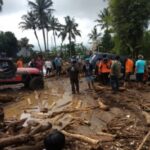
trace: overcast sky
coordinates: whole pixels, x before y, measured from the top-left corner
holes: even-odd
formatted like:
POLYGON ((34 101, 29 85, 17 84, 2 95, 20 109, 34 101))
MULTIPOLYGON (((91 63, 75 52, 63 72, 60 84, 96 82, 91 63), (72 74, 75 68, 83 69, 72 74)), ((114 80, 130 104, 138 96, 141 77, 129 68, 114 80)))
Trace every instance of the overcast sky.
MULTIPOLYGON (((62 24, 64 21, 64 17, 68 15, 75 18, 77 23, 79 24, 79 28, 81 31, 82 36, 81 38, 77 38, 77 42, 86 44, 89 42, 88 37, 88 35, 92 29, 95 24, 94 20, 96 19, 99 12, 101 10, 105 7, 106 7, 106 3, 102 0, 53 0, 53 7, 55 10, 54 14, 59 20, 62 24)), ((19 22, 21 22, 21 16, 25 14, 29 9, 27 3, 28 5, 28 0, 3 0, 4 2, 3 10, 0 14, 0 30, 3 31, 12 31, 18 39, 23 38, 21 37, 26 37, 30 39, 30 43, 35 45, 36 48, 37 43, 32 30, 30 30, 22 32, 22 31, 19 27, 19 22)), ((40 31, 38 33, 40 40, 42 46, 43 44, 43 39, 40 31)), ((54 43, 51 37, 50 40, 50 45, 53 47, 54 43)), ((56 42, 59 43, 59 40, 56 42)))

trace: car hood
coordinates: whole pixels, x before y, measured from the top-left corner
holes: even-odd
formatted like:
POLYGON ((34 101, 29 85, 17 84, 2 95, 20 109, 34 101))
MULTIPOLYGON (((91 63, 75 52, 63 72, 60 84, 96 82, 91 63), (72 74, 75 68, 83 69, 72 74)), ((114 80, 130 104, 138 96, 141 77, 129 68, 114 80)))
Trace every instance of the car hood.
POLYGON ((22 73, 20 74, 24 73, 35 74, 40 74, 40 70, 36 68, 17 68, 17 73, 22 73))

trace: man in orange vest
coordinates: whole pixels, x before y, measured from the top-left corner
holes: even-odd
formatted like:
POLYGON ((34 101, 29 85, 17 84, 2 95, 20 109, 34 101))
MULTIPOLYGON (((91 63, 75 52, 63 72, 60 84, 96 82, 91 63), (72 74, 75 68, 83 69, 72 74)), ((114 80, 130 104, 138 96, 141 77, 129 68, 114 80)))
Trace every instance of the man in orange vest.
POLYGON ((111 65, 111 61, 105 56, 104 55, 103 59, 99 64, 99 74, 101 74, 102 82, 104 85, 110 84, 109 83, 109 77, 111 65))
POLYGON ((23 61, 21 57, 20 60, 19 58, 16 64, 18 69, 19 68, 23 68, 23 61))
POLYGON ((126 57, 125 64, 125 79, 124 86, 127 87, 128 86, 130 81, 130 77, 133 71, 134 63, 132 59, 128 57, 127 59, 126 57))

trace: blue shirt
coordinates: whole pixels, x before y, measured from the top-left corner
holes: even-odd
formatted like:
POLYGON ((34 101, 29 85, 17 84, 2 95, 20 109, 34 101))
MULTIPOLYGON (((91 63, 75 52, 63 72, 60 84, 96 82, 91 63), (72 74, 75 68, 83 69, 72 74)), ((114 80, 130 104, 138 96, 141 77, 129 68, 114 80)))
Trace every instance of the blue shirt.
POLYGON ((62 59, 57 57, 55 59, 55 66, 57 67, 62 65, 62 59))
POLYGON ((144 73, 145 71, 146 62, 143 60, 137 60, 135 65, 136 67, 136 73, 144 73))

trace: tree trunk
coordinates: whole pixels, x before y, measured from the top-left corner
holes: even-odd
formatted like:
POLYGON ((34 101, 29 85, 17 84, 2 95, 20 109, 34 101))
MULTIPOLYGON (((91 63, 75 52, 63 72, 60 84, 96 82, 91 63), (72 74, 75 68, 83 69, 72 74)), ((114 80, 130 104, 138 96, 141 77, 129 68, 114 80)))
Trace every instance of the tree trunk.
POLYGON ((53 35, 54 39, 55 48, 56 50, 56 39, 54 29, 53 31, 53 35))
POLYGON ((24 144, 28 142, 31 138, 29 135, 23 134, 19 134, 21 135, 13 136, 12 136, 5 138, 0 139, 0 148, 6 147, 11 145, 18 144, 24 144))
POLYGON ((69 49, 70 55, 71 58, 71 37, 69 35, 69 43, 70 51, 69 49))
POLYGON ((47 49, 46 44, 46 38, 45 34, 44 27, 42 27, 42 30, 44 42, 45 53, 47 49))
POLYGON ((47 48, 49 51, 49 41, 48 30, 47 31, 47 48))
POLYGON ((39 40, 35 29, 34 32, 34 33, 37 40, 40 51, 42 52, 42 51, 39 40))

